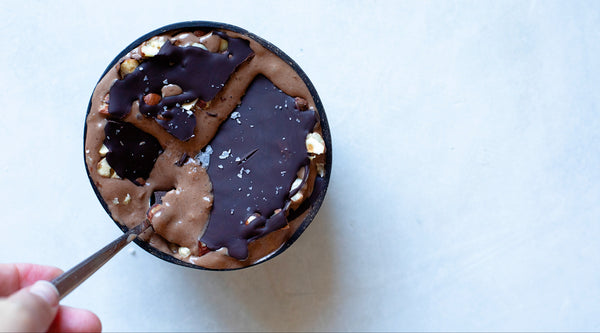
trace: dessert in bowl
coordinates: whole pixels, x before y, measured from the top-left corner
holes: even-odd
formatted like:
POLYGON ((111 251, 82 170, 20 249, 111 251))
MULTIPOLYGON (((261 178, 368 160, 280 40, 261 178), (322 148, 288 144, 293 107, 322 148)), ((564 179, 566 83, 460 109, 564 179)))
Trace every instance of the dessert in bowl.
POLYGON ((126 231, 148 218, 153 228, 136 241, 142 248, 163 259, 177 264, 201 269, 224 270, 243 268, 262 262, 284 251, 296 240, 313 219, 322 202, 328 185, 331 168, 331 140, 326 116, 316 90, 299 66, 279 49, 261 38, 238 27, 214 22, 193 21, 174 24, 152 31, 134 42, 113 60, 95 88, 88 108, 84 138, 86 167, 93 188, 105 209, 121 229, 126 231))

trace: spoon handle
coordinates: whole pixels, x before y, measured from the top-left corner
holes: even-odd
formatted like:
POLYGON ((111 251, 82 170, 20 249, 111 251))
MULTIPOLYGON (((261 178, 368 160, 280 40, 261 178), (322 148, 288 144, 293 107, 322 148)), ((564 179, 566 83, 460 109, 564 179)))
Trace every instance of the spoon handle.
POLYGON ((122 249, 150 226, 147 220, 128 231, 95 253, 72 268, 51 281, 57 289, 59 293, 59 299, 62 299, 94 273, 122 249))

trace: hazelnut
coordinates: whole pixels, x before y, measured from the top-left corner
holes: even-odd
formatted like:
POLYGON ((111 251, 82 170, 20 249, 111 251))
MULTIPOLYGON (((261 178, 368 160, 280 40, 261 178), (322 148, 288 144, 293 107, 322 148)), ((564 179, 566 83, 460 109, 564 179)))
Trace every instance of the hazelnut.
POLYGON ((113 172, 112 168, 111 168, 106 159, 107 158, 103 158, 98 162, 97 167, 97 171, 100 176, 104 177, 109 178, 113 172))
POLYGON ((184 258, 186 258, 190 256, 191 254, 191 250, 189 248, 185 247, 179 247, 178 251, 179 255, 180 255, 184 258))
POLYGON ((123 200, 123 204, 126 205, 130 203, 131 201, 131 197, 129 193, 128 192, 123 200))
POLYGON ((133 59, 126 59, 121 63, 120 68, 120 74, 122 78, 131 73, 139 66, 139 62, 137 60, 133 59))
POLYGON ((228 49, 228 41, 224 39, 221 39, 219 45, 219 47, 218 52, 222 52, 228 49))
POLYGON ((159 37, 155 36, 146 42, 142 45, 140 50, 143 57, 152 57, 159 53, 161 47, 163 46, 166 41, 164 37, 159 37))
POLYGON ((312 132, 314 133, 309 133, 306 138, 306 147, 308 152, 310 153, 319 155, 324 153, 325 151, 325 143, 323 139, 319 133, 312 132))
POLYGON ((100 104, 98 111, 100 114, 107 115, 110 113, 108 112, 109 106, 109 94, 107 93, 103 98, 100 104))
POLYGON ((291 192, 297 189, 301 186, 302 182, 302 179, 300 178, 296 178, 292 184, 290 189, 290 193, 291 192))
POLYGON ((167 84, 161 88, 161 93, 164 99, 164 97, 166 97, 178 95, 182 93, 183 91, 181 87, 175 84, 167 84))
POLYGON ((303 200, 303 196, 301 192, 298 192, 290 198, 293 204, 299 204, 303 200))
POLYGON ((155 93, 151 93, 149 94, 148 94, 143 97, 144 103, 148 104, 146 105, 152 105, 150 106, 156 105, 160 102, 161 98, 161 96, 155 93))
POLYGON ((107 147, 103 144, 99 151, 99 155, 102 157, 106 156, 106 155, 109 151, 107 147))

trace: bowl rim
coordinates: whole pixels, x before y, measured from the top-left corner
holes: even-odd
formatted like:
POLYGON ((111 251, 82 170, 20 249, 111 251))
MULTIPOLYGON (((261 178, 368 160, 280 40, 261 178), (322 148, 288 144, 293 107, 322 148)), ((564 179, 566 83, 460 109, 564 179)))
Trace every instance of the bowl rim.
MULTIPOLYGON (((310 79, 295 61, 276 46, 264 39, 242 28, 230 24, 212 21, 184 21, 166 25, 146 33, 131 43, 120 52, 109 64, 94 87, 94 91, 97 84, 117 63, 125 55, 145 41, 154 36, 172 31, 177 32, 198 29, 202 30, 211 29, 222 29, 234 32, 254 40, 289 64, 306 85, 314 101, 320 124, 323 138, 326 144, 325 171, 324 177, 316 176, 323 180, 321 190, 315 197, 314 193, 306 200, 311 200, 309 207, 302 211, 300 215, 308 211, 308 213, 291 237, 284 242, 278 249, 257 261, 246 266, 231 268, 209 268, 189 263, 178 259, 153 247, 147 242, 142 241, 136 238, 134 242, 144 250, 152 255, 170 263, 199 270, 218 271, 233 271, 255 266, 274 258, 290 247, 300 236, 313 221, 322 204, 328 188, 331 174, 332 152, 331 134, 326 114, 320 98, 310 79)), ((124 232, 129 230, 126 226, 121 224, 114 219, 107 205, 93 181, 85 158, 85 144, 87 137, 87 120, 92 104, 92 97, 90 99, 84 121, 84 162, 86 173, 96 196, 113 222, 124 232)))

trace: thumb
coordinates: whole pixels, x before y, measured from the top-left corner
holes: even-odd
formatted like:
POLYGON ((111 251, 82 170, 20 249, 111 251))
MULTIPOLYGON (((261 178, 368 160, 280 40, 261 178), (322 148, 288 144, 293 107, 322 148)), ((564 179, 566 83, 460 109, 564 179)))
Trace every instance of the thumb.
POLYGON ((50 282, 41 280, 31 286, 20 290, 6 299, 0 301, 0 312, 3 319, 0 325, 0 331, 27 332, 46 332, 57 313, 58 307, 58 291, 50 282))

